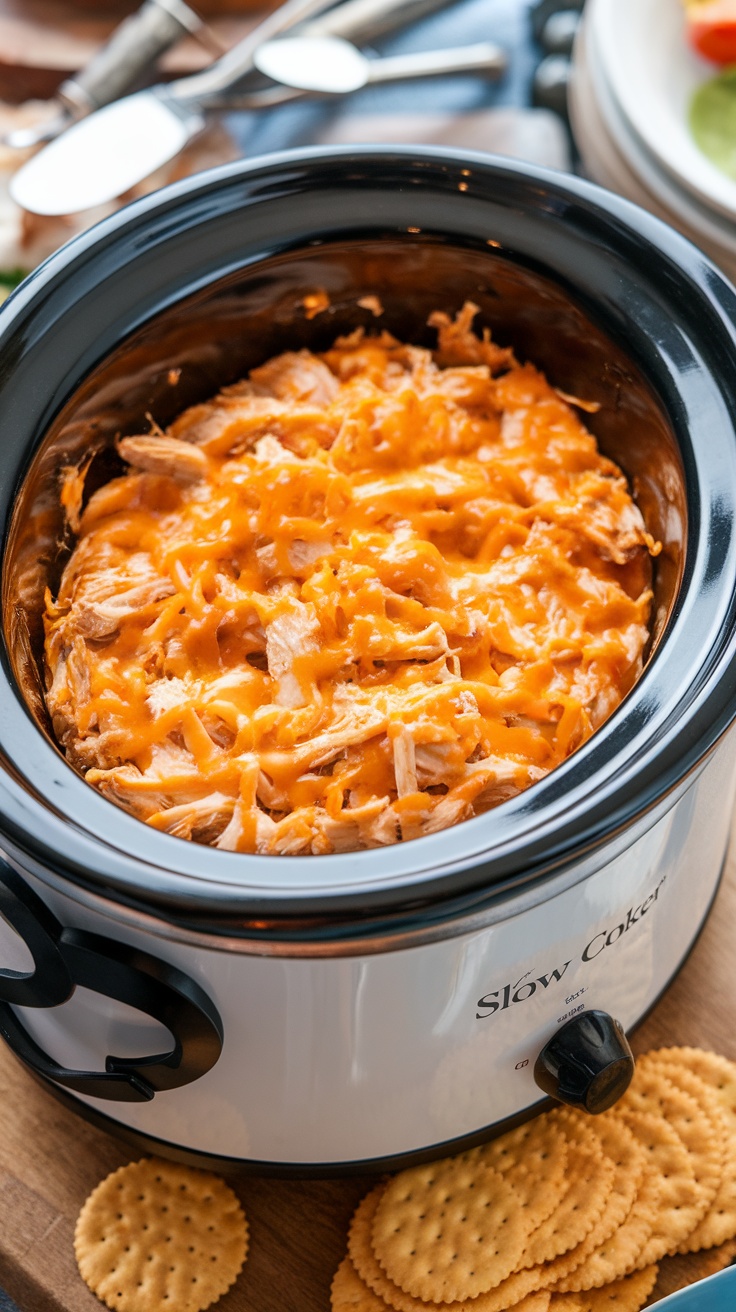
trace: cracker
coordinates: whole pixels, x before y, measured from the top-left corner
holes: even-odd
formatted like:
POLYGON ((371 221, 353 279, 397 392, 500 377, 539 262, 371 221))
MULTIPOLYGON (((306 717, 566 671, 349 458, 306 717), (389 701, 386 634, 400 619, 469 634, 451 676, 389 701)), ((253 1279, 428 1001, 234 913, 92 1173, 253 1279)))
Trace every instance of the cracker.
POLYGON ((530 1236, 520 1263, 521 1268, 534 1267, 553 1260, 582 1242, 597 1222, 610 1197, 613 1185, 614 1168, 611 1162, 604 1157, 599 1140, 591 1128, 571 1113, 553 1113, 554 1117, 563 1129, 568 1141, 567 1188, 555 1210, 530 1236))
POLYGON ((643 1267, 657 1261, 668 1252, 673 1252, 698 1224, 707 1206, 703 1189, 695 1179, 689 1155, 679 1137, 660 1115, 645 1112, 619 1111, 620 1103, 614 1114, 621 1117, 647 1151, 650 1168, 656 1172, 660 1191, 656 1217, 651 1234, 637 1260, 637 1265, 643 1267))
POLYGON ((736 1136, 732 1131, 727 1110, 719 1100, 714 1089, 683 1064, 662 1061, 658 1067, 674 1085, 694 1097, 709 1118, 714 1137, 720 1146, 720 1163, 716 1191, 707 1211, 695 1229, 680 1246, 679 1251, 685 1253, 720 1245, 736 1236, 736 1136))
POLYGON ((230 1188, 217 1176, 158 1159, 143 1159, 118 1169, 101 1182, 84 1203, 76 1223, 74 1248, 81 1275, 91 1290, 110 1308, 125 1312, 162 1312, 167 1308, 181 1312, 200 1312, 215 1303, 234 1282, 246 1259, 248 1244, 247 1223, 239 1201, 230 1188))
POLYGON ((629 1213, 622 1223, 586 1260, 580 1267, 574 1268, 567 1278, 562 1278, 554 1288, 564 1290, 579 1290, 598 1287, 603 1284, 612 1283, 636 1269, 657 1224, 660 1193, 659 1173, 647 1164, 638 1194, 629 1213))
POLYGON ((553 1213, 567 1188, 566 1169, 568 1152, 567 1141, 558 1123, 545 1116, 540 1116, 474 1151, 480 1161, 498 1171, 511 1183, 527 1216, 530 1231, 535 1229, 553 1213))
POLYGON ((600 1141, 604 1155, 614 1164, 614 1177, 611 1195, 599 1219, 582 1244, 548 1264, 546 1271, 546 1283, 554 1284, 555 1292, 584 1290, 610 1283, 626 1274, 632 1267, 652 1229, 659 1192, 656 1173, 649 1170, 644 1149, 622 1120, 606 1115, 597 1119, 592 1127, 600 1141))
POLYGON ((736 1238, 718 1247, 694 1253, 665 1257, 660 1264, 657 1281, 654 1291, 654 1297, 660 1300, 679 1289, 715 1274, 732 1264, 736 1255, 736 1238))
POLYGON ((657 1274, 657 1264, 652 1264, 646 1268, 602 1287, 583 1292, 573 1293, 553 1294, 550 1304, 550 1312, 636 1312, 644 1306, 656 1282, 657 1274))
POLYGON ((330 1292, 331 1302, 330 1306, 333 1312, 385 1312, 386 1305, 361 1279, 347 1256, 340 1265, 333 1279, 330 1292))
MULTIPOLYGON (((394 1312, 430 1312, 427 1303, 408 1294, 392 1281, 381 1266, 372 1247, 371 1237, 376 1210, 386 1187, 381 1183, 364 1198, 353 1216, 348 1237, 349 1256, 361 1278, 394 1312)), ((504 1312, 512 1308, 517 1312, 522 1312, 522 1300, 538 1289, 541 1281, 541 1270, 537 1268, 513 1274, 494 1289, 473 1299, 471 1312, 504 1312)), ((444 1303, 440 1312, 460 1312, 460 1303, 444 1303)))
POLYGON ((723 1174, 716 1194, 707 1212, 700 1222, 678 1249, 682 1253, 689 1253, 718 1246, 732 1240, 736 1234, 736 1137, 728 1136, 726 1140, 723 1174))
POLYGON ((731 1130, 736 1130, 736 1063, 718 1054, 705 1050, 689 1047, 675 1047, 656 1050, 646 1054, 644 1060, 648 1061, 664 1061, 677 1064, 690 1070, 713 1089, 720 1103, 733 1118, 731 1130))
POLYGON ((521 1259, 530 1227, 514 1190, 503 1176, 488 1166, 481 1169, 473 1153, 406 1170, 389 1181, 376 1209, 371 1238, 376 1256, 391 1280, 406 1292, 428 1302, 447 1302, 476 1297, 498 1285, 513 1271, 521 1259))
POLYGON ((701 1216, 705 1214, 716 1193, 721 1179, 723 1160, 723 1145, 719 1137, 720 1127, 715 1128, 705 1108, 701 1106, 693 1095, 674 1085, 660 1069, 643 1062, 637 1069, 632 1083, 624 1096, 617 1105, 617 1110, 625 1111, 629 1110, 650 1111, 663 1117, 680 1138, 688 1152, 695 1177, 704 1194, 701 1216))

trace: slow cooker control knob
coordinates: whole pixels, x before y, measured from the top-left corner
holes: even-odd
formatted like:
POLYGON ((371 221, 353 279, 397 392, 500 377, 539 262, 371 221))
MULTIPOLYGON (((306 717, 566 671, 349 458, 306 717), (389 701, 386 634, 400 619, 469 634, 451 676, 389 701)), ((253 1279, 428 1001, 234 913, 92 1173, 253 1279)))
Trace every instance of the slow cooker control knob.
POLYGON ((534 1068, 534 1077, 537 1084, 545 1093, 563 1103, 597 1114, 604 1112, 623 1096, 633 1077, 635 1065, 632 1053, 621 1025, 606 1012, 594 1010, 581 1013, 568 1022, 552 1037, 539 1055, 534 1068))

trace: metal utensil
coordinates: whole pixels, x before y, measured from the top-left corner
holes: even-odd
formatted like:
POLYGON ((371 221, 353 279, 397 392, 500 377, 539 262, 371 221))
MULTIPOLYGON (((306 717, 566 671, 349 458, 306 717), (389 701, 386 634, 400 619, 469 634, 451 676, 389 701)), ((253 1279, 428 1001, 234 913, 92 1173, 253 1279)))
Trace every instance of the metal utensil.
POLYGON ((250 33, 204 71, 166 85, 162 84, 111 103, 71 126, 23 166, 11 179, 10 189, 13 199, 23 208, 43 215, 60 215, 92 208, 118 197, 174 157, 204 125, 204 110, 208 98, 228 89, 254 68, 253 55, 259 44, 328 7, 330 0, 287 0, 250 33))
POLYGON ((505 52, 493 43, 480 43, 451 49, 369 59, 344 37, 307 35, 282 38, 264 43, 255 51, 254 60, 257 69, 274 81, 298 90, 323 94, 344 94, 353 92, 367 85, 463 72, 482 72, 496 76, 505 70, 507 63, 505 52))
POLYGON ((207 28, 196 13, 182 0, 145 0, 140 9, 125 19, 80 73, 64 81, 57 90, 55 98, 59 104, 58 114, 43 123, 9 132, 4 143, 16 149, 25 149, 55 138, 74 122, 127 93, 147 69, 184 36, 193 34, 212 50, 212 42, 206 39, 207 28))
POLYGON ((299 35, 331 35, 344 37, 359 45, 368 43, 390 32, 394 32, 446 7, 453 0, 345 0, 327 13, 298 26, 299 35))
MULTIPOLYGON (((42 123, 11 131, 3 140, 11 148, 24 150, 54 139, 79 119, 128 93, 166 51, 187 34, 194 37, 217 57, 223 53, 222 48, 207 26, 183 0, 144 0, 141 8, 118 26, 108 41, 79 73, 61 84, 55 98, 59 103, 58 113, 42 123)), ((326 16, 324 25, 319 17, 296 25, 303 33, 345 35, 358 42, 372 41, 389 31, 397 30, 444 7, 450 0, 377 0, 345 0, 326 16)), ((262 93, 263 103, 256 108, 266 108, 279 99, 262 93)))
MULTIPOLYGON (((315 34, 337 33, 367 41, 389 29, 398 28, 446 5, 446 0, 349 0, 318 18, 314 17, 330 0, 289 0, 233 49, 202 73, 123 98, 75 124, 27 163, 12 178, 10 188, 13 199, 26 210, 47 215, 75 213, 112 200, 173 158, 204 125, 204 109, 236 107, 227 101, 232 87, 255 68, 252 56, 260 43, 299 23, 310 23, 309 31, 315 34)), ((298 97, 299 92, 275 86, 259 93, 247 107, 260 109, 298 97)))

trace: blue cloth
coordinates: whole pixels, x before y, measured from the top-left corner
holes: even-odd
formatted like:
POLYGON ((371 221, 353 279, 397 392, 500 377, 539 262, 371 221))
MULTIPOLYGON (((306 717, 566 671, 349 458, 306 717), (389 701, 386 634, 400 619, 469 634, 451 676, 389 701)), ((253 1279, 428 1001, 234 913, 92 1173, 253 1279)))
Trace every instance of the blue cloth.
POLYGON ((20 1312, 16 1304, 4 1293, 0 1289, 0 1312, 20 1312))

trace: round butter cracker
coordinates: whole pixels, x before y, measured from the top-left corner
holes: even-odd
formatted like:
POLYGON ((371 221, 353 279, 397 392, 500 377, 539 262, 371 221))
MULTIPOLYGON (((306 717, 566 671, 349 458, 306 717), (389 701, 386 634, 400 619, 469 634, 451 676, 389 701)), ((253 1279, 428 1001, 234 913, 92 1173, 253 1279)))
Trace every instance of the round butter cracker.
POLYGON ((502 1174, 512 1185, 525 1212, 530 1230, 534 1230, 552 1214, 567 1188, 566 1170, 568 1153, 567 1140, 558 1123, 543 1114, 474 1151, 480 1161, 502 1174))
POLYGON ((699 1104, 696 1097, 677 1086, 659 1069, 645 1060, 637 1068, 634 1078, 625 1095, 616 1106, 616 1111, 625 1112, 633 1110, 660 1115, 677 1134, 687 1150, 696 1180, 701 1187, 704 1197, 701 1216, 705 1214, 716 1193, 721 1179, 723 1164, 723 1143, 720 1137, 720 1127, 714 1125, 706 1108, 699 1104))
POLYGON ((573 1293, 553 1294, 550 1303, 550 1312, 638 1312, 647 1301, 655 1285, 657 1277, 657 1265, 653 1264, 617 1281, 595 1289, 573 1293))
POLYGON ((579 1245, 591 1231, 599 1219, 611 1195, 614 1176, 614 1164, 604 1156, 600 1142, 592 1129, 572 1113, 554 1113, 555 1117, 563 1128, 568 1141, 567 1187, 554 1211, 530 1236, 519 1265, 522 1268, 542 1266, 579 1245))
POLYGON ((528 1295, 518 1303, 513 1306, 512 1312, 549 1312, 551 1299, 551 1295, 549 1291, 545 1290, 540 1290, 528 1295))
POLYGON ((609 1114, 595 1120, 592 1127, 599 1139, 605 1156, 614 1165, 614 1181, 609 1199, 599 1219, 581 1244, 547 1265, 545 1283, 553 1284, 555 1292, 584 1290, 610 1283, 626 1274, 632 1267, 651 1230, 659 1191, 655 1173, 648 1170, 645 1151, 625 1123, 609 1114))
MULTIPOLYGON (((374 1251, 371 1238, 376 1211, 386 1187, 381 1184, 367 1194, 356 1210, 351 1223, 348 1236, 348 1247, 350 1259, 361 1278, 394 1312, 430 1312, 432 1305, 404 1291, 390 1279, 381 1265, 374 1251)), ((479 1295, 472 1300, 472 1312, 505 1312, 512 1307, 515 1312, 529 1312, 521 1301, 540 1288, 541 1274, 538 1268, 513 1274, 488 1293, 479 1295)), ((441 1304, 440 1312, 461 1312, 461 1306, 466 1300, 441 1304)))
MULTIPOLYGON (((386 1312, 387 1304, 372 1291, 362 1280, 351 1263, 350 1259, 346 1257, 340 1265, 333 1279, 331 1287, 331 1312, 386 1312)), ((549 1312, 551 1294, 544 1290, 530 1294, 512 1307, 514 1312, 549 1312)), ((416 1304, 421 1312, 422 1304, 416 1304)), ((454 1305, 443 1305, 450 1308, 454 1305)))
POLYGON ((143 1159, 118 1169, 98 1185, 81 1208, 75 1229, 74 1246, 80 1273, 91 1291, 111 1309, 126 1312, 204 1312, 234 1284, 248 1251, 248 1227, 240 1202, 229 1187, 215 1175, 158 1159, 143 1159))
POLYGON ((617 1229, 591 1253, 581 1265, 575 1268, 555 1286, 555 1290, 578 1291, 612 1283, 635 1270, 654 1231, 657 1222, 660 1193, 660 1186, 657 1171, 647 1167, 643 1176, 637 1196, 628 1215, 617 1229))
POLYGON ((665 1060, 665 1054, 656 1051, 643 1058, 644 1065, 661 1073, 677 1088, 694 1098, 708 1118, 712 1130, 714 1145, 720 1146, 720 1159, 715 1193, 704 1216, 680 1246, 678 1251, 684 1253, 717 1246, 736 1236, 736 1134, 734 1130, 736 1123, 725 1105, 719 1100, 716 1090, 682 1062, 665 1060))
POLYGON ((361 1279, 347 1256, 340 1265, 332 1281, 330 1293, 332 1312, 385 1312, 386 1304, 361 1279))
POLYGON ((424 1301, 438 1303, 474 1298, 498 1286, 516 1267, 522 1257, 530 1227, 514 1189, 500 1173, 481 1165, 472 1153, 406 1170, 389 1181, 378 1203, 372 1228, 372 1241, 376 1256, 391 1280, 403 1290, 424 1301))
POLYGON ((637 1259, 637 1266, 646 1267, 662 1258, 666 1253, 674 1252, 700 1221, 708 1205, 702 1186, 696 1181, 690 1157, 680 1138, 660 1114, 620 1110, 615 1110, 645 1149, 650 1169, 656 1173, 659 1190, 656 1215, 650 1236, 637 1259))
POLYGON ((720 1055, 707 1050, 689 1047, 674 1047, 650 1051, 642 1060, 649 1062, 661 1062, 674 1063, 689 1070, 712 1088, 722 1106, 732 1118, 731 1130, 736 1130, 736 1063, 720 1055))

